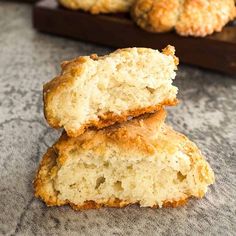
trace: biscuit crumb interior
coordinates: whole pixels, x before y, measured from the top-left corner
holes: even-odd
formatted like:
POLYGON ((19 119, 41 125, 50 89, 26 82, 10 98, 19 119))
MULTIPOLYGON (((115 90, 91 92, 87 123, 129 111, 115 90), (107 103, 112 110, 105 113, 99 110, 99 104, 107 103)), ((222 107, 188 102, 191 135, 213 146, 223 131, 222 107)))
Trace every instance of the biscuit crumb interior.
POLYGON ((162 206, 166 200, 170 202, 188 198, 189 196, 202 197, 207 190, 207 186, 212 182, 212 173, 207 163, 200 158, 196 158, 193 163, 190 156, 180 150, 170 155, 161 150, 151 156, 144 153, 137 152, 130 155, 129 151, 122 150, 114 145, 109 145, 100 147, 80 153, 76 150, 72 150, 68 159, 62 166, 57 169, 57 175, 52 179, 54 190, 58 193, 57 198, 61 201, 70 202, 76 205, 81 205, 87 201, 93 201, 101 204, 108 201, 108 199, 121 199, 126 202, 130 203, 138 203, 143 207, 162 206))
MULTIPOLYGON (((171 55, 166 55, 159 52, 157 50, 132 48, 128 50, 121 50, 111 56, 103 57, 96 59, 89 58, 80 69, 82 70, 68 89, 63 89, 55 94, 46 109, 50 110, 50 115, 57 118, 60 126, 64 126, 66 130, 74 130, 78 129, 83 125, 93 121, 97 121, 104 118, 108 114, 114 114, 120 117, 124 112, 155 106, 166 101, 173 102, 176 98, 177 88, 171 84, 176 74, 176 69, 175 58, 171 55)), ((64 72, 63 76, 70 76, 71 70, 64 72)), ((76 66, 72 71, 76 74, 76 66)))

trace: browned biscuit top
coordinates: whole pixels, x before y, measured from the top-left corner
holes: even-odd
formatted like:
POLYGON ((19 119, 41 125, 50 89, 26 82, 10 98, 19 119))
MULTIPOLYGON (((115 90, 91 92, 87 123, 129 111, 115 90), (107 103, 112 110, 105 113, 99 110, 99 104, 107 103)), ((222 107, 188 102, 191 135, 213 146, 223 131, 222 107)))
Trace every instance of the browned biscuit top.
POLYGON ((192 35, 190 36, 203 37, 211 34, 214 32, 219 32, 229 21, 234 19, 236 15, 236 10, 234 0, 208 0, 210 1, 202 0, 172 0, 168 1, 160 0, 137 0, 134 5, 132 9, 132 15, 137 24, 144 29, 148 31, 157 32, 166 32, 175 29, 178 34, 185 36, 192 35))

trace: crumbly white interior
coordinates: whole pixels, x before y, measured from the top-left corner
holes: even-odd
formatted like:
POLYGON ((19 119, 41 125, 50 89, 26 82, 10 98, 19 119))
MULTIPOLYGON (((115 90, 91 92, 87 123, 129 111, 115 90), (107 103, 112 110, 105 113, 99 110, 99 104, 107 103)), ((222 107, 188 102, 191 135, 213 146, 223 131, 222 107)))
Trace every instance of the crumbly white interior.
POLYGON ((98 203, 103 203, 112 198, 116 198, 133 203, 139 202, 142 207, 158 205, 160 208, 165 201, 171 201, 184 199, 188 196, 202 197, 205 193, 207 189, 207 178, 204 178, 204 173, 207 173, 209 167, 207 163, 203 165, 200 160, 196 160, 194 164, 191 164, 190 157, 181 151, 178 151, 172 155, 162 152, 156 153, 150 156, 140 153, 134 152, 132 156, 123 150, 113 145, 106 148, 106 152, 100 154, 91 150, 81 153, 74 151, 70 153, 70 156, 64 164, 58 169, 57 174, 53 180, 53 185, 58 194, 58 199, 63 200, 68 200, 75 204, 82 204, 87 200, 92 200, 98 203))
POLYGON ((166 100, 172 100, 176 98, 177 88, 172 85, 172 81, 175 77, 175 72, 176 66, 173 57, 162 54, 156 50, 148 49, 140 52, 136 47, 124 55, 117 53, 112 56, 104 57, 96 61, 89 59, 85 64, 83 71, 71 88, 64 91, 53 98, 51 106, 54 114, 60 121, 60 125, 70 125, 78 128, 83 124, 90 120, 98 120, 98 116, 108 112, 112 112, 118 115, 125 111, 148 107, 157 105, 166 100))

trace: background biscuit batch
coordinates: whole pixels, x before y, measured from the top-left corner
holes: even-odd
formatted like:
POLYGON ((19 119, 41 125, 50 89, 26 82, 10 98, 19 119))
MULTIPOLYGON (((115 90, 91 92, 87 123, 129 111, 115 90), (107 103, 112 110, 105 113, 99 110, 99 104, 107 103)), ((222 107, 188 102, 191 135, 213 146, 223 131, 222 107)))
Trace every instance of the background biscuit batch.
POLYGON ((211 34, 215 32, 220 32, 227 23, 235 18, 236 14, 235 1, 233 0, 188 0, 115 0, 58 0, 65 7, 74 10, 80 9, 89 12, 93 14, 106 13, 130 12, 133 19, 137 25, 147 31, 160 33, 174 30, 179 34, 183 36, 188 36, 203 37, 211 34))

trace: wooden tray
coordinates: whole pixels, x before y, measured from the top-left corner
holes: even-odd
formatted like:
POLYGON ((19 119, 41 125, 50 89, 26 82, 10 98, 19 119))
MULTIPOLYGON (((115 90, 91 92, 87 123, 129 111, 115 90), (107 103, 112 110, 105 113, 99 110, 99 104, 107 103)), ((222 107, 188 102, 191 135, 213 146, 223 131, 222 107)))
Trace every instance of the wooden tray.
POLYGON ((63 8, 59 6, 56 0, 43 0, 36 3, 33 12, 33 26, 40 31, 87 41, 117 48, 138 46, 141 47, 147 47, 160 49, 169 44, 176 46, 177 53, 176 53, 182 62, 202 67, 216 70, 222 72, 236 75, 236 26, 232 23, 221 32, 205 38, 182 37, 173 32, 170 33, 160 34, 149 33, 137 27, 131 20, 128 15, 123 14, 103 15, 93 15, 79 11, 74 11, 63 8))
POLYGON ((39 0, 10 0, 8 1, 17 2, 21 2, 26 3, 24 2, 28 3, 26 2, 30 3, 33 3, 39 0))

